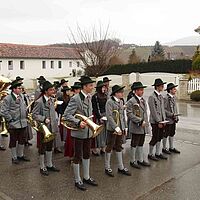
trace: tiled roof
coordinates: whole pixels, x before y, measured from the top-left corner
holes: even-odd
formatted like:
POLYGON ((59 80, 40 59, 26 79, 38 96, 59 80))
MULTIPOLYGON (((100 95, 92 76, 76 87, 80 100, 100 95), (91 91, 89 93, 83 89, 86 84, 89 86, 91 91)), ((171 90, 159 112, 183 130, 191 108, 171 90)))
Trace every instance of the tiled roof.
POLYGON ((76 59, 80 58, 80 57, 76 51, 72 48, 60 47, 56 47, 48 46, 32 45, 14 44, 0 43, 0 58, 38 58, 45 59, 43 58, 50 59, 76 59))

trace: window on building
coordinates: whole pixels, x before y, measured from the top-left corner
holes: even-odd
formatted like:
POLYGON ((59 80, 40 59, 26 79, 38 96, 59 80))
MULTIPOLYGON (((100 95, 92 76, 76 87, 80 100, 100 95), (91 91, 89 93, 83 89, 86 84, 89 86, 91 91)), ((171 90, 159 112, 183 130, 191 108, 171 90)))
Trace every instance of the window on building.
POLYGON ((72 62, 70 60, 69 65, 69 67, 72 67, 72 62))
POLYGON ((13 70, 13 61, 8 61, 8 70, 13 70))
POLYGON ((51 69, 54 69, 54 61, 51 61, 51 69))
POLYGON ((2 68, 2 61, 0 61, 0 71, 2 68))
POLYGON ((24 61, 20 61, 20 69, 23 70, 25 69, 25 62, 24 61))
POLYGON ((80 67, 80 63, 81 62, 77 61, 77 67, 80 67))
POLYGON ((58 61, 58 68, 62 68, 62 61, 58 61))
POLYGON ((42 69, 46 69, 46 61, 42 61, 42 69))

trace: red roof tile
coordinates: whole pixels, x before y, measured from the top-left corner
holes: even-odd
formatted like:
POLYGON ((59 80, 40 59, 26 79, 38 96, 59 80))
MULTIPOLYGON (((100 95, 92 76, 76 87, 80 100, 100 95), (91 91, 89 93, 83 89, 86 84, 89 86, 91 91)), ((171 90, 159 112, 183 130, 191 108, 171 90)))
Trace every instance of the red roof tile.
POLYGON ((61 47, 44 46, 36 45, 32 45, 14 44, 0 43, 0 58, 38 58, 45 59, 43 58, 50 59, 80 59, 80 57, 77 52, 73 48, 61 47))

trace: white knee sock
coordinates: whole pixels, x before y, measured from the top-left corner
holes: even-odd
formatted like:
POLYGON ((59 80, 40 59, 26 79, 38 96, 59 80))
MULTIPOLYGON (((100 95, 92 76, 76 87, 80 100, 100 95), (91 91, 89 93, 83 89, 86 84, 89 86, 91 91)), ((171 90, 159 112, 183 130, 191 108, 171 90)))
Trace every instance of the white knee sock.
POLYGON ((53 166, 52 161, 52 151, 46 151, 46 155, 47 167, 52 167, 53 166))
POLYGON ((17 149, 17 156, 19 157, 23 157, 24 155, 24 145, 18 144, 17 149))
POLYGON ((73 168, 75 181, 77 184, 77 182, 81 182, 82 181, 80 175, 80 165, 78 164, 73 164, 73 168))
POLYGON ((123 161, 122 156, 122 152, 116 152, 116 156, 118 161, 118 167, 120 170, 124 169, 123 161))
POLYGON ((169 148, 173 149, 174 147, 173 143, 174 137, 169 136, 169 148))
POLYGON ((131 147, 130 152, 130 161, 133 162, 131 163, 136 162, 136 148, 135 147, 131 147))
POLYGON ((111 163, 110 165, 111 157, 111 152, 109 153, 106 152, 105 155, 105 169, 111 169, 111 163))
POLYGON ((44 159, 44 155, 42 153, 39 158, 40 165, 40 169, 44 169, 45 167, 44 159))
POLYGON ((149 146, 149 155, 153 155, 153 152, 154 146, 150 145, 149 146))
POLYGON ((11 148, 11 152, 12 156, 13 159, 17 159, 17 152, 16 147, 12 147, 14 148, 11 148))
POLYGON ((160 155, 160 142, 157 142, 156 145, 156 155, 160 155))
POLYGON ((163 149, 167 149, 167 145, 166 147, 167 142, 167 138, 164 137, 162 141, 163 145, 163 149))
POLYGON ((143 146, 139 146, 138 149, 139 157, 139 161, 142 162, 144 161, 143 150, 143 146))
POLYGON ((90 165, 90 159, 82 159, 83 169, 83 175, 84 179, 88 180, 90 177, 89 173, 90 165))

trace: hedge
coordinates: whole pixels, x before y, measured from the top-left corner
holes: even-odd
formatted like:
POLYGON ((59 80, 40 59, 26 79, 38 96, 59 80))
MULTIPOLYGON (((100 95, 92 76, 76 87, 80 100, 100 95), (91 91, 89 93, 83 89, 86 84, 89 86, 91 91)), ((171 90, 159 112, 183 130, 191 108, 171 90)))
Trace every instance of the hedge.
POLYGON ((190 60, 167 60, 165 61, 158 61, 134 64, 118 65, 111 66, 104 74, 105 75, 114 75, 129 74, 135 72, 143 73, 150 72, 160 72, 171 73, 184 74, 189 72, 192 68, 192 61, 190 60))
POLYGON ((190 96, 190 98, 194 101, 200 101, 200 90, 198 90, 193 92, 192 92, 190 96))

